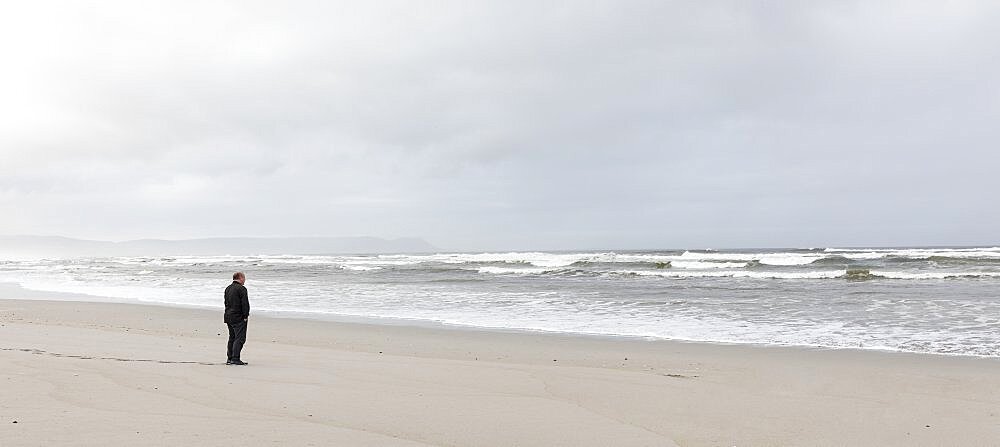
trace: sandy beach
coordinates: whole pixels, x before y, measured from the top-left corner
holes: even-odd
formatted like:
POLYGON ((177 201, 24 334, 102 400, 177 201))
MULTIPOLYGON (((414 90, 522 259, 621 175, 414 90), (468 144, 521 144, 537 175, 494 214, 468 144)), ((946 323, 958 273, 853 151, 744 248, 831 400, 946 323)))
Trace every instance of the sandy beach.
POLYGON ((1000 359, 860 351, 722 345, 382 324, 350 323, 252 315, 244 358, 250 366, 224 366, 226 333, 220 311, 137 304, 0 299, 0 446, 75 445, 211 445, 544 446, 888 446, 997 445, 1000 441, 1000 359))

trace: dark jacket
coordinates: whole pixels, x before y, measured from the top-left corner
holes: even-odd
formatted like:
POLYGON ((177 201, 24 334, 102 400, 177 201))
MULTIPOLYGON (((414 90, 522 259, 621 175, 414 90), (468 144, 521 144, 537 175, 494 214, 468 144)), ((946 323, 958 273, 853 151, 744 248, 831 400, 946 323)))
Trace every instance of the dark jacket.
POLYGON ((235 323, 240 322, 248 318, 250 310, 247 289, 237 281, 232 281, 234 282, 225 289, 225 306, 224 321, 227 323, 235 323))

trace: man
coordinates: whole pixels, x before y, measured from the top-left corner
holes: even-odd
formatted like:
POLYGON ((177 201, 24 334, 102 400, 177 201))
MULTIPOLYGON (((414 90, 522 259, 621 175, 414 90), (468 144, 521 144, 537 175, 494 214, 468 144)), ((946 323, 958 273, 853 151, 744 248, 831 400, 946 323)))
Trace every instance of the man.
POLYGON ((227 356, 228 355, 227 365, 248 365, 239 358, 246 339, 247 324, 250 310, 247 290, 244 286, 245 282, 245 276, 243 272, 235 272, 233 276, 233 283, 226 288, 224 296, 225 304, 224 320, 228 327, 229 333, 227 356))

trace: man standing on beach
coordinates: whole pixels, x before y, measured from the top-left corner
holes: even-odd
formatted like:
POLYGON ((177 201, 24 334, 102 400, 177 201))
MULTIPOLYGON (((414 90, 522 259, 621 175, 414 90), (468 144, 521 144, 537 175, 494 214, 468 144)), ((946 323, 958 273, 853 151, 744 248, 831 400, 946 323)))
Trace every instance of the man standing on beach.
POLYGON ((227 365, 247 365, 240 358, 240 354, 246 339, 246 333, 250 307, 247 290, 244 285, 245 281, 245 276, 243 272, 235 272, 233 276, 233 283, 226 288, 224 296, 225 304, 224 320, 228 327, 229 333, 227 356, 228 355, 227 365))

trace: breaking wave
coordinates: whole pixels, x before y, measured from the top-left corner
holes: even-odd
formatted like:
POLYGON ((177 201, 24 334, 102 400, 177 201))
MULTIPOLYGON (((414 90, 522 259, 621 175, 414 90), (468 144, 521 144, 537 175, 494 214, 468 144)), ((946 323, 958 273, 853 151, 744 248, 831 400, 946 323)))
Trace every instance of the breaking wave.
POLYGON ((181 305, 220 307, 221 293, 232 271, 247 271, 255 309, 323 315, 417 320, 469 326, 663 338, 698 341, 867 348, 1000 357, 1000 301, 995 299, 1000 282, 1000 247, 979 248, 847 248, 743 250, 667 250, 651 251, 455 253, 354 256, 193 256, 23 260, 0 259, 0 282, 14 282, 27 289, 181 305))

